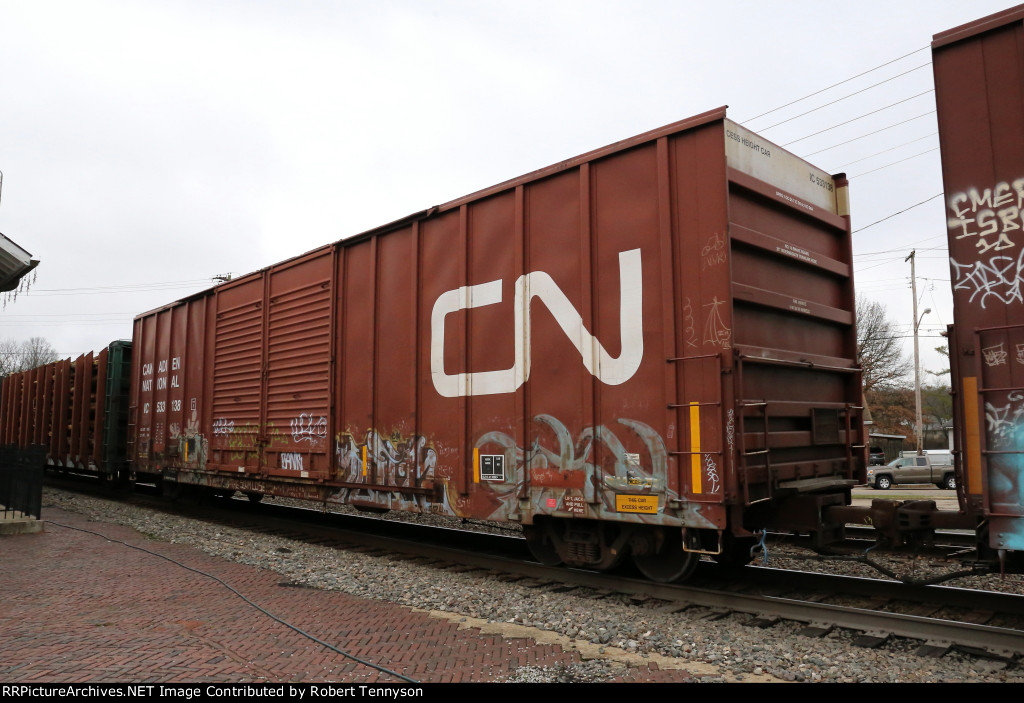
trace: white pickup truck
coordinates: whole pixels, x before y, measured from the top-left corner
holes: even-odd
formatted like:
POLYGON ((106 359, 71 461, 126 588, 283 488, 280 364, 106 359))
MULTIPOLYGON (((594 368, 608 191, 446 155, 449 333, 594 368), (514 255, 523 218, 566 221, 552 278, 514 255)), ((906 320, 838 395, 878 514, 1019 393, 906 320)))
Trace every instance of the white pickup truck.
POLYGON ((876 489, 889 489, 892 485, 915 484, 934 484, 939 488, 956 489, 954 469, 948 454, 934 457, 927 455, 907 455, 896 459, 886 465, 869 467, 867 471, 867 484, 876 489))

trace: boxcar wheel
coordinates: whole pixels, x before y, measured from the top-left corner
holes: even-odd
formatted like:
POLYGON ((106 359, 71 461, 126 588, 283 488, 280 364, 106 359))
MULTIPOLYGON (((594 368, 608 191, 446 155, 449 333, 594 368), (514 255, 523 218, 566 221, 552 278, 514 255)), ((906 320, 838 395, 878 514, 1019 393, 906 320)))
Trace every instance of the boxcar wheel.
POLYGON ((673 583, 682 582, 692 574, 700 560, 700 554, 693 552, 687 552, 683 550, 681 529, 662 530, 658 533, 651 533, 650 548, 642 551, 634 550, 632 557, 636 568, 649 580, 661 583, 673 583))
POLYGON ((248 500, 254 503, 259 503, 264 497, 264 493, 254 492, 244 492, 248 500))
POLYGON ((176 481, 171 481, 161 480, 159 484, 161 495, 165 498, 171 500, 178 500, 182 492, 179 485, 176 481))
POLYGON ((524 536, 531 553, 537 561, 546 566, 555 566, 561 564, 562 560, 544 524, 523 525, 524 536))

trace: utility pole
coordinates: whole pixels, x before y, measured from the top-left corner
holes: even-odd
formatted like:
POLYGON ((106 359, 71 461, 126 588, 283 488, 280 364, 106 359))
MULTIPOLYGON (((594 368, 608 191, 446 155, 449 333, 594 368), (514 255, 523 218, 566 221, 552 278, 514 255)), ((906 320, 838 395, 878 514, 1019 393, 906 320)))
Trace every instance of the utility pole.
MULTIPOLYGON (((913 308, 914 374, 915 398, 915 420, 916 448, 918 456, 923 453, 923 433, 922 410, 918 332, 919 332, 920 319, 918 315, 918 299, 916 291, 916 273, 915 258, 916 250, 912 250, 904 262, 910 261, 911 267, 911 277, 913 301, 913 308)), ((931 310, 927 309, 922 313, 921 318, 931 310)))

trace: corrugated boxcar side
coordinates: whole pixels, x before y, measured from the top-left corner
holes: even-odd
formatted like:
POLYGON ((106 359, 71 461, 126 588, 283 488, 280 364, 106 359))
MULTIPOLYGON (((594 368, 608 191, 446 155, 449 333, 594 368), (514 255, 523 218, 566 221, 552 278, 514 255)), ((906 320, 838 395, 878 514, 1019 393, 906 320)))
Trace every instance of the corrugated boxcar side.
POLYGON ((944 181, 955 320, 954 338, 950 340, 956 370, 957 436, 961 462, 960 491, 972 513, 989 516, 991 547, 1024 550, 1024 492, 1021 420, 1024 415, 1024 296, 1020 295, 1024 272, 1024 29, 1024 6, 1019 6, 935 36, 932 46, 944 181))
POLYGON ((332 449, 331 372, 332 340, 334 328, 335 273, 333 248, 325 248, 311 255, 275 267, 267 274, 266 369, 264 384, 265 402, 263 424, 268 434, 265 465, 271 475, 307 477, 311 479, 330 478, 332 449))
MULTIPOLYGON (((206 410, 214 425, 208 461, 219 472, 243 476, 251 474, 316 483, 331 477, 331 378, 334 320, 336 309, 334 247, 326 247, 217 288, 209 299, 211 313, 208 318, 207 384, 211 391, 206 410)), ((317 497, 315 490, 305 497, 317 497)))
POLYGON ((207 354, 205 358, 209 399, 202 404, 204 408, 209 407, 210 413, 204 423, 213 422, 210 444, 210 462, 225 472, 237 466, 238 473, 260 470, 260 440, 262 436, 263 398, 262 380, 264 360, 265 281, 261 273, 223 285, 209 301, 207 324, 207 354))
POLYGON ((862 456, 848 229, 841 206, 843 184, 728 121, 719 110, 613 145, 257 272, 136 319, 137 390, 133 391, 140 465, 183 468, 178 480, 226 488, 273 491, 361 505, 530 522, 540 515, 726 529, 728 506, 744 506, 781 494, 847 488, 862 456), (201 450, 186 450, 179 437, 195 437, 201 450))

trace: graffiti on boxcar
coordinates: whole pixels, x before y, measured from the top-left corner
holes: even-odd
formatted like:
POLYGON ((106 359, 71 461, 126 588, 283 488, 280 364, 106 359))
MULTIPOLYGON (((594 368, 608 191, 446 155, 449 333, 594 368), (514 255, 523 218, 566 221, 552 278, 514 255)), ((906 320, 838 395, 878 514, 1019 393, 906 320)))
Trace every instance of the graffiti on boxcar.
POLYGON ((315 444, 328 436, 327 421, 326 416, 321 416, 317 418, 311 413, 303 413, 295 418, 291 419, 290 423, 293 442, 309 442, 315 444))
POLYGON ((991 299, 1003 304, 1024 302, 1021 285, 1024 280, 1024 249, 1016 257, 1004 255, 991 257, 987 262, 981 260, 968 264, 962 264, 951 258, 954 290, 963 290, 969 293, 969 302, 978 302, 983 309, 991 299))
POLYGON ((1024 414, 1024 393, 1013 391, 1006 396, 1007 403, 998 407, 989 402, 985 403, 985 413, 989 439, 995 449, 1003 449, 1010 443, 1021 427, 1021 419, 1024 414))
MULTIPOLYGON (((256 444, 256 437, 261 427, 256 423, 243 423, 237 424, 232 421, 230 424, 230 431, 220 433, 226 435, 226 439, 221 441, 221 445, 231 449, 243 449, 250 450, 254 448, 256 444)), ((267 427, 273 427, 269 422, 267 427)))
POLYGON ((614 358, 597 339, 586 330, 581 315, 550 275, 540 270, 521 275, 514 284, 513 322, 514 334, 513 364, 509 369, 450 374, 445 371, 445 318, 458 311, 502 303, 503 279, 449 290, 439 295, 432 307, 430 353, 431 376, 434 387, 442 397, 455 397, 513 393, 529 379, 531 370, 531 303, 535 298, 545 305, 558 325, 576 348, 587 371, 605 384, 620 385, 634 376, 643 358, 643 287, 641 253, 639 248, 619 253, 620 296, 619 325, 620 355, 614 358))
POLYGON ((1024 344, 1016 344, 1016 359, 1017 363, 1024 364, 1024 344))
MULTIPOLYGON (((615 492, 665 493, 666 501, 677 495, 667 488, 668 451, 662 436, 643 422, 622 418, 617 421, 640 439, 646 449, 650 464, 645 467, 638 453, 630 452, 612 430, 603 425, 584 428, 575 439, 564 423, 551 415, 539 414, 533 419, 544 431, 538 432, 529 447, 519 446, 513 437, 501 431, 484 432, 475 443, 477 450, 498 445, 515 465, 506 483, 485 484, 492 499, 492 511, 486 516, 501 518, 521 511, 520 500, 528 484, 531 488, 530 499, 535 512, 543 513, 560 504, 564 510, 578 514, 581 508, 589 504, 592 516, 597 516, 601 509, 615 513, 615 492), (555 446, 547 446, 540 436, 554 434, 555 446)), ((469 512, 468 502, 448 493, 447 498, 454 506, 457 514, 461 511, 469 512)), ((656 521, 659 516, 639 516, 643 521, 656 521)), ((474 508, 479 512, 480 504, 475 503, 474 508)))
MULTIPOLYGON (((951 195, 947 201, 949 214, 947 224, 953 239, 973 241, 978 255, 1007 251, 1016 248, 1024 232, 1024 177, 1011 182, 1003 181, 985 189, 971 188, 951 195)), ((969 302, 978 302, 982 308, 994 301, 1004 304, 1024 302, 1021 286, 1024 275, 1024 250, 1014 255, 1010 253, 994 255, 985 260, 967 261, 967 256, 959 251, 961 261, 951 258, 954 290, 967 291, 969 302)))
MULTIPOLYGON (((260 426, 256 423, 236 423, 232 420, 226 420, 220 424, 221 432, 214 432, 214 449, 228 452, 228 460, 234 462, 243 462, 250 458, 250 454, 257 450, 257 437, 260 431, 260 426)), ((218 427, 217 421, 214 421, 214 428, 218 427)))
POLYGON ((233 433, 235 425, 234 421, 224 418, 216 418, 212 424, 212 430, 214 435, 225 435, 233 433))
POLYGON ((704 342, 715 346, 719 346, 723 349, 729 349, 731 346, 731 330, 725 324, 719 311, 720 306, 724 305, 726 301, 721 301, 715 296, 711 303, 706 304, 702 307, 711 308, 707 315, 704 330, 704 342))
POLYGON ((950 214, 947 225, 955 239, 977 238, 973 241, 980 255, 991 250, 1000 251, 1014 247, 1018 244, 1010 238, 1010 234, 1019 235, 1022 231, 1022 209, 1024 205, 1024 178, 1019 178, 1010 183, 1004 181, 983 190, 973 188, 951 195, 947 201, 950 214))
POLYGON ((697 334, 695 328, 696 325, 692 305, 689 297, 686 297, 683 310, 684 314, 684 336, 686 345, 691 348, 698 348, 697 334))
POLYGON ((1004 347, 1004 343, 999 344, 982 349, 984 363, 988 366, 992 366, 1003 365, 1007 363, 1008 355, 1004 347))
POLYGON ((304 470, 303 461, 303 457, 301 453, 293 452, 280 453, 280 468, 283 470, 302 471, 304 470))
POLYGON ((702 249, 701 254, 701 270, 706 270, 716 265, 725 263, 726 259, 725 244, 724 238, 718 233, 714 233, 708 240, 702 249))
POLYGON ((1006 503, 1019 505, 1024 503, 1024 488, 1021 484, 1021 464, 1022 456, 1019 452, 1024 449, 1024 393, 1014 391, 1007 394, 1005 403, 999 406, 986 402, 985 413, 988 433, 987 438, 990 454, 988 480, 989 494, 993 503, 1006 503))
POLYGON ((199 433, 199 425, 197 412, 194 408, 183 430, 178 423, 172 423, 169 428, 169 434, 170 440, 178 445, 178 456, 181 461, 189 465, 196 465, 203 469, 206 464, 208 452, 208 440, 199 433))
POLYGON ((422 434, 403 438, 399 432, 386 436, 371 429, 365 433, 363 440, 359 442, 352 432, 339 433, 335 439, 335 455, 339 480, 343 482, 377 484, 396 488, 374 489, 342 488, 328 500, 346 503, 356 497, 361 504, 374 504, 384 508, 418 512, 427 509, 425 496, 401 491, 404 487, 419 487, 433 478, 438 459, 437 451, 422 434))
POLYGON ((727 444, 729 448, 730 457, 734 454, 735 432, 735 416, 734 409, 730 408, 727 412, 727 417, 726 432, 727 444))
POLYGON ((705 474, 706 480, 709 485, 708 493, 718 493, 720 481, 717 465, 712 454, 704 454, 705 474))

